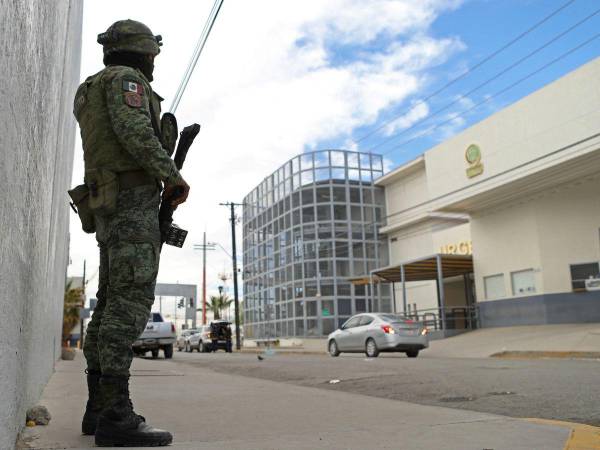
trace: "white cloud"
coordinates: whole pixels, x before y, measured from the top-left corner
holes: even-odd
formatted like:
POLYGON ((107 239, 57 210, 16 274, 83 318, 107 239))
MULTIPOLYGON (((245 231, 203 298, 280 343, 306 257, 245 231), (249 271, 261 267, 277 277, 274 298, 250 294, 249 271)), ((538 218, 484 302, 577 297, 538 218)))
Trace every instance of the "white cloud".
MULTIPOLYGON (((323 140, 346 142, 355 127, 374 124, 383 112, 416 93, 427 79, 427 70, 463 48, 458 38, 434 38, 428 31, 430 25, 443 11, 460 6, 460 1, 432 0, 369 1, 363 0, 245 1, 226 0, 177 113, 181 127, 195 121, 202 125, 202 130, 188 157, 183 173, 192 188, 188 202, 176 212, 176 222, 190 231, 185 249, 164 248, 159 278, 160 282, 200 283, 202 257, 192 250, 192 243, 200 242, 205 228, 210 238, 230 249, 228 210, 217 204, 224 201, 239 201, 268 174, 288 159, 308 148, 316 148, 323 140)), ((101 48, 96 42, 96 35, 115 21, 128 17, 147 23, 154 32, 163 36, 164 46, 156 61, 155 88, 166 100, 164 108, 168 108, 211 6, 210 2, 166 2, 157 0, 85 2, 82 77, 101 70, 101 48)), ((98 264, 93 237, 84 235, 73 221, 71 245, 73 264, 69 271, 79 274, 84 256, 89 266, 98 264)), ((209 254, 209 280, 214 290, 218 282, 217 275, 229 261, 222 251, 209 254)), ((82 178, 83 169, 81 151, 77 150, 74 183, 82 178)), ((406 120, 412 120, 424 111, 418 109, 408 114, 406 120)), ((242 248, 240 232, 237 248, 242 248)))

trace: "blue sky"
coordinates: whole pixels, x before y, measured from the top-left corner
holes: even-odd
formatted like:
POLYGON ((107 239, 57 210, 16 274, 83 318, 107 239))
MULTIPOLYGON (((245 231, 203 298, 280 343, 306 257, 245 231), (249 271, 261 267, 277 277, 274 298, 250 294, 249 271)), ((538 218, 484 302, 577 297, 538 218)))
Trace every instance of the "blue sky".
MULTIPOLYGON (((428 33, 439 39, 453 37, 465 45, 445 62, 426 70, 427 82, 405 100, 382 111, 376 123, 354 128, 351 138, 360 139, 393 117, 404 114, 412 103, 427 96, 496 50, 566 3, 566 0, 470 0, 455 9, 441 13, 430 26, 428 33)), ((600 55, 600 42, 599 38, 498 97, 466 114, 464 123, 435 130, 405 145, 398 146, 429 126, 442 122, 448 113, 460 112, 468 108, 468 104, 456 105, 438 116, 423 122, 422 126, 400 135, 385 136, 379 131, 359 143, 359 149, 366 150, 375 147, 374 152, 386 154, 395 166, 412 159, 448 136, 479 121, 600 55)), ((429 101, 429 113, 439 109, 471 89, 487 80, 600 8, 600 3, 592 0, 577 0, 542 25, 461 80, 429 101)), ((501 90, 593 36, 600 27, 600 14, 597 14, 560 39, 467 98, 475 104, 501 90)), ((369 44, 355 47, 332 44, 328 49, 332 54, 331 60, 340 65, 347 64, 362 52, 380 51, 393 42, 406 42, 410 35, 391 36, 383 34, 369 44)), ((347 147, 347 135, 321 141, 315 147, 347 147)))

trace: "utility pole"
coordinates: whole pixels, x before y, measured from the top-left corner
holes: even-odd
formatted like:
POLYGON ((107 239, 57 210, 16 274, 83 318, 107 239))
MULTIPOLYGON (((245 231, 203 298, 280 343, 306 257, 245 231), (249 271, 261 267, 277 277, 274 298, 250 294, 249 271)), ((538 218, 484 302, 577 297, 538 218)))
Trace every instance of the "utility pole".
POLYGON ((206 238, 206 231, 203 234, 203 244, 194 244, 194 250, 203 250, 203 266, 202 299, 202 324, 206 326, 206 250, 215 250, 213 243, 207 243, 206 238))
MULTIPOLYGON (((82 310, 85 306, 86 296, 85 294, 86 290, 85 291, 86 279, 86 261, 84 258, 83 272, 82 281, 83 299, 83 303, 81 306, 82 310)), ((81 349, 83 349, 84 343, 84 319, 80 317, 80 343, 81 349)))
POLYGON ((230 207, 230 216, 232 236, 232 253, 233 275, 234 299, 235 324, 236 340, 236 349, 239 351, 241 347, 240 342, 240 324, 239 307, 238 284, 236 250, 236 227, 235 206, 243 206, 243 204, 231 202, 223 203, 219 205, 230 207))

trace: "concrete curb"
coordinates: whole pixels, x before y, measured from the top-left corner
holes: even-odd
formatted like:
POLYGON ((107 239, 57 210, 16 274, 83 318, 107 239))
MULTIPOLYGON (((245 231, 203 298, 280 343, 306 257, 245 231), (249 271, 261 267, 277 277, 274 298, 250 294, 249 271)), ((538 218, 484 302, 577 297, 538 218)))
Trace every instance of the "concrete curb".
POLYGON ((564 450, 575 450, 600 449, 600 427, 596 427, 577 423, 553 420, 533 418, 527 418, 526 421, 539 424, 552 425, 568 428, 571 430, 569 437, 565 445, 564 450))
POLYGON ((544 359, 548 358, 557 359, 600 359, 600 352, 564 351, 503 351, 489 355, 493 358, 516 359, 544 359))

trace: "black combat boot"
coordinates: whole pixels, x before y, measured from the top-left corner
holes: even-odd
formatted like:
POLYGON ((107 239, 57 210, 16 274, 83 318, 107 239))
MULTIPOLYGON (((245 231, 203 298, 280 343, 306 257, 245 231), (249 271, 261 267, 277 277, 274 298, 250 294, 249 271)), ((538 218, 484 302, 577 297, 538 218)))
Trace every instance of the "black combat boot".
POLYGON ((100 382, 102 397, 105 403, 105 408, 99 416, 95 434, 95 445, 105 447, 133 447, 164 446, 172 443, 172 436, 169 432, 152 427, 145 422, 145 418, 135 413, 129 394, 128 376, 102 376, 100 382))
POLYGON ((82 422, 82 433, 85 435, 94 435, 95 433, 98 417, 102 409, 102 403, 100 399, 99 390, 100 389, 99 385, 101 374, 99 371, 87 370, 86 368, 88 391, 88 399, 82 422))

